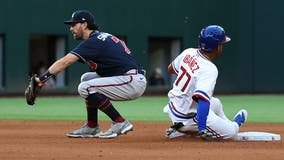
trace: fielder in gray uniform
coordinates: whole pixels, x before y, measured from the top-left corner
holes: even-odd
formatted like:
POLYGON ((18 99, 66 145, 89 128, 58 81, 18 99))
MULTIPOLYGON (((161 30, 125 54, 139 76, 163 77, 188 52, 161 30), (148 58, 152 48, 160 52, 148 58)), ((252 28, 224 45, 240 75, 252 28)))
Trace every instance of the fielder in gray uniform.
POLYGON ((80 44, 61 59, 57 60, 50 68, 36 80, 41 85, 51 77, 56 75, 70 65, 77 61, 88 65, 93 72, 88 72, 82 75, 81 82, 78 87, 78 91, 81 96, 86 101, 87 119, 87 123, 80 128, 67 134, 68 137, 84 137, 107 138, 113 138, 126 133, 133 129, 133 125, 118 112, 111 103, 111 100, 118 101, 122 101, 131 100, 139 97, 144 93, 146 86, 146 81, 143 70, 133 57, 130 50, 129 50, 124 42, 111 34, 99 31, 93 15, 89 11, 83 10, 78 10, 73 13, 71 19, 64 22, 65 24, 70 25, 70 30, 75 40, 82 40, 80 44), (105 132, 101 132, 98 121, 98 110, 104 112, 112 121, 112 126, 105 132))

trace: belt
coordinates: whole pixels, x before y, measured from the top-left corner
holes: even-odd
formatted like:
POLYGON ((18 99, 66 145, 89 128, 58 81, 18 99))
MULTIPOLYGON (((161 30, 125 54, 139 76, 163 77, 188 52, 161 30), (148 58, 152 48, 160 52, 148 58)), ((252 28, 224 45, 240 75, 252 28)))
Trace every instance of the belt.
POLYGON ((132 69, 128 71, 123 75, 132 75, 141 74, 145 76, 146 72, 144 69, 132 69))

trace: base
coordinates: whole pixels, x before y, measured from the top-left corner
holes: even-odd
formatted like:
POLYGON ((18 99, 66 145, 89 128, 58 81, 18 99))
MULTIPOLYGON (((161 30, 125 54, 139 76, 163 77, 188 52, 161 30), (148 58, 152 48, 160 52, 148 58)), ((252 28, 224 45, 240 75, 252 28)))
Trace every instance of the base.
POLYGON ((237 134, 233 139, 237 141, 279 141, 281 140, 281 136, 278 134, 271 133, 267 132, 241 132, 237 134))

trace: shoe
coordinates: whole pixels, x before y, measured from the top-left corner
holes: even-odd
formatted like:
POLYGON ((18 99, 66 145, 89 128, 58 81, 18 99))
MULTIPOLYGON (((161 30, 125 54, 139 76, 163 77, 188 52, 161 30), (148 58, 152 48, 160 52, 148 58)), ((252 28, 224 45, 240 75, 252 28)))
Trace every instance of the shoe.
POLYGON ((248 115, 247 111, 244 109, 242 109, 234 116, 233 121, 237 123, 239 126, 240 127, 246 122, 248 115))
POLYGON ((97 126, 94 128, 89 127, 86 123, 85 125, 83 125, 80 129, 67 133, 67 136, 73 138, 98 138, 101 133, 102 133, 99 127, 100 126, 97 126))
POLYGON ((99 138, 114 138, 121 134, 126 134, 128 132, 133 130, 133 126, 128 120, 124 120, 126 121, 120 123, 114 122, 112 124, 108 131, 105 132, 99 135, 99 138))
POLYGON ((168 128, 166 131, 165 137, 166 135, 166 137, 171 139, 174 138, 183 137, 187 135, 188 134, 180 132, 175 129, 171 128, 168 128))

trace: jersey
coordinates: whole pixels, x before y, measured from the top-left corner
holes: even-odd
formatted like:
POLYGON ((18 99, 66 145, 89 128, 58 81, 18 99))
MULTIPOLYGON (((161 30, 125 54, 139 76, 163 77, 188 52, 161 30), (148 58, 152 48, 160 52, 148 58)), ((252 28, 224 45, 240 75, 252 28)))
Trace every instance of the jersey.
POLYGON ((200 53, 198 49, 190 48, 185 50, 178 56, 176 58, 172 63, 174 70, 177 75, 177 77, 173 84, 173 88, 169 91, 168 96, 170 101, 170 105, 175 111, 181 115, 187 115, 192 112, 196 113, 197 107, 196 99, 201 98, 209 103, 213 93, 218 75, 218 71, 216 66, 208 59, 200 53))
POLYGON ((79 62, 83 63, 87 63, 92 70, 96 72, 102 77, 117 76, 122 75, 128 71, 132 69, 136 69, 140 72, 142 69, 137 63, 135 59, 132 57, 131 52, 123 41, 112 35, 108 33, 96 31, 93 31, 90 35, 88 39, 83 41, 75 48, 70 52, 72 53, 80 58, 79 62))

